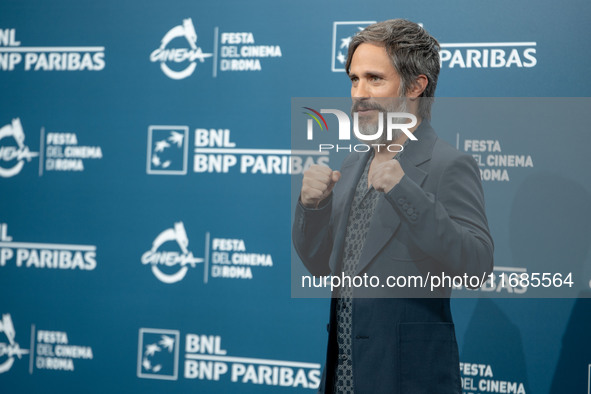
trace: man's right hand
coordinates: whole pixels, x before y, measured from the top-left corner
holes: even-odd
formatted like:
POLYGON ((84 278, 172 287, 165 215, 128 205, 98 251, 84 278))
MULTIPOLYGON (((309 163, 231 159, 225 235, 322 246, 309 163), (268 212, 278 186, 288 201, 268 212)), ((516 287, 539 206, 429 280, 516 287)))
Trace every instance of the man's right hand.
POLYGON ((304 173, 301 193, 300 198, 303 205, 309 208, 317 208, 322 200, 328 197, 332 191, 333 187, 340 178, 341 175, 339 171, 332 171, 328 166, 313 164, 304 173))

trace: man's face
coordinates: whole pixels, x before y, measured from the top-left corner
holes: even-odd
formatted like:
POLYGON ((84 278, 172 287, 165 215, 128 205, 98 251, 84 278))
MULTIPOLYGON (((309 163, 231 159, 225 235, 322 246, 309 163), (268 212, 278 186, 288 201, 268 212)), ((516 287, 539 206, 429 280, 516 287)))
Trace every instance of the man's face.
MULTIPOLYGON (((383 113, 384 121, 386 112, 406 112, 404 99, 399 100, 401 80, 393 65, 384 47, 368 43, 364 43, 359 45, 355 51, 351 60, 349 75, 352 83, 351 88, 351 96, 353 100, 352 112, 357 112, 359 117, 359 128, 362 134, 373 134, 377 131, 379 113, 383 113)), ((385 143, 386 133, 384 132, 377 143, 385 143)))

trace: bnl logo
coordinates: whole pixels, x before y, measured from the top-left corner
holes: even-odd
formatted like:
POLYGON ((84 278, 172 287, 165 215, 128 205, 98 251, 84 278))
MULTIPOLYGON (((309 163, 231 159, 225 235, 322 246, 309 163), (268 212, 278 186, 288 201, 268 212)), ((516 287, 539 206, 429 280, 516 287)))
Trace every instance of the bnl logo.
POLYGON ((150 328, 140 328, 139 332, 137 377, 141 378, 171 380, 178 380, 179 347, 180 333, 178 330, 152 329, 150 328))
POLYGON ((150 126, 148 130, 147 174, 184 175, 187 173, 188 149, 188 126, 150 126))
POLYGON ((376 21, 363 21, 359 22, 348 21, 344 22, 334 22, 333 25, 332 50, 332 72, 346 72, 345 67, 349 45, 354 35, 375 22, 376 21))

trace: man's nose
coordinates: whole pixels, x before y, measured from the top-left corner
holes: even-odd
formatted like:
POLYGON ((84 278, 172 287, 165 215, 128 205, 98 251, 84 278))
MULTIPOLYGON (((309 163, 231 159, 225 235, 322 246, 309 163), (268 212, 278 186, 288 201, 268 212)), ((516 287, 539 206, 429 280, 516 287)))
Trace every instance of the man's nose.
POLYGON ((357 98, 366 98, 370 97, 370 93, 366 82, 362 80, 359 80, 355 87, 353 88, 352 93, 352 97, 357 98))

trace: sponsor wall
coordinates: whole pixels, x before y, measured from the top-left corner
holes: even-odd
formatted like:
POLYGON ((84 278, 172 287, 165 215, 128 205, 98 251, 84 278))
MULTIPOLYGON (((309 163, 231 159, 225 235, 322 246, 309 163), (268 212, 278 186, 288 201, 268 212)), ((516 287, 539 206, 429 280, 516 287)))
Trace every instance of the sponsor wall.
MULTIPOLYGON (((271 1, 200 3, 186 1, 134 3, 106 2, 92 3, 25 1, 0 2, 0 382, 2 393, 146 392, 261 393, 313 392, 318 387, 325 353, 329 299, 291 299, 291 222, 293 190, 290 181, 312 163, 331 164, 326 156, 317 152, 290 150, 291 99, 295 97, 347 97, 350 89, 343 62, 352 34, 376 20, 403 17, 419 22, 441 42, 442 69, 437 94, 441 97, 589 97, 591 56, 581 43, 590 34, 591 4, 571 1, 557 9, 556 2, 420 3, 369 1, 362 11, 355 2, 323 3, 304 1, 281 5, 271 1)), ((481 168, 498 272, 521 272, 533 261, 576 268, 577 281, 590 282, 591 186, 586 149, 591 140, 584 128, 564 127, 562 112, 547 120, 557 127, 537 130, 494 127, 436 127, 440 137, 474 156, 481 168)), ((580 298, 532 299, 522 290, 503 297, 452 300, 461 357, 462 382, 465 393, 539 393, 588 392, 591 376, 591 309, 585 291, 580 298)), ((588 112, 588 101, 578 100, 578 113, 588 112)))

